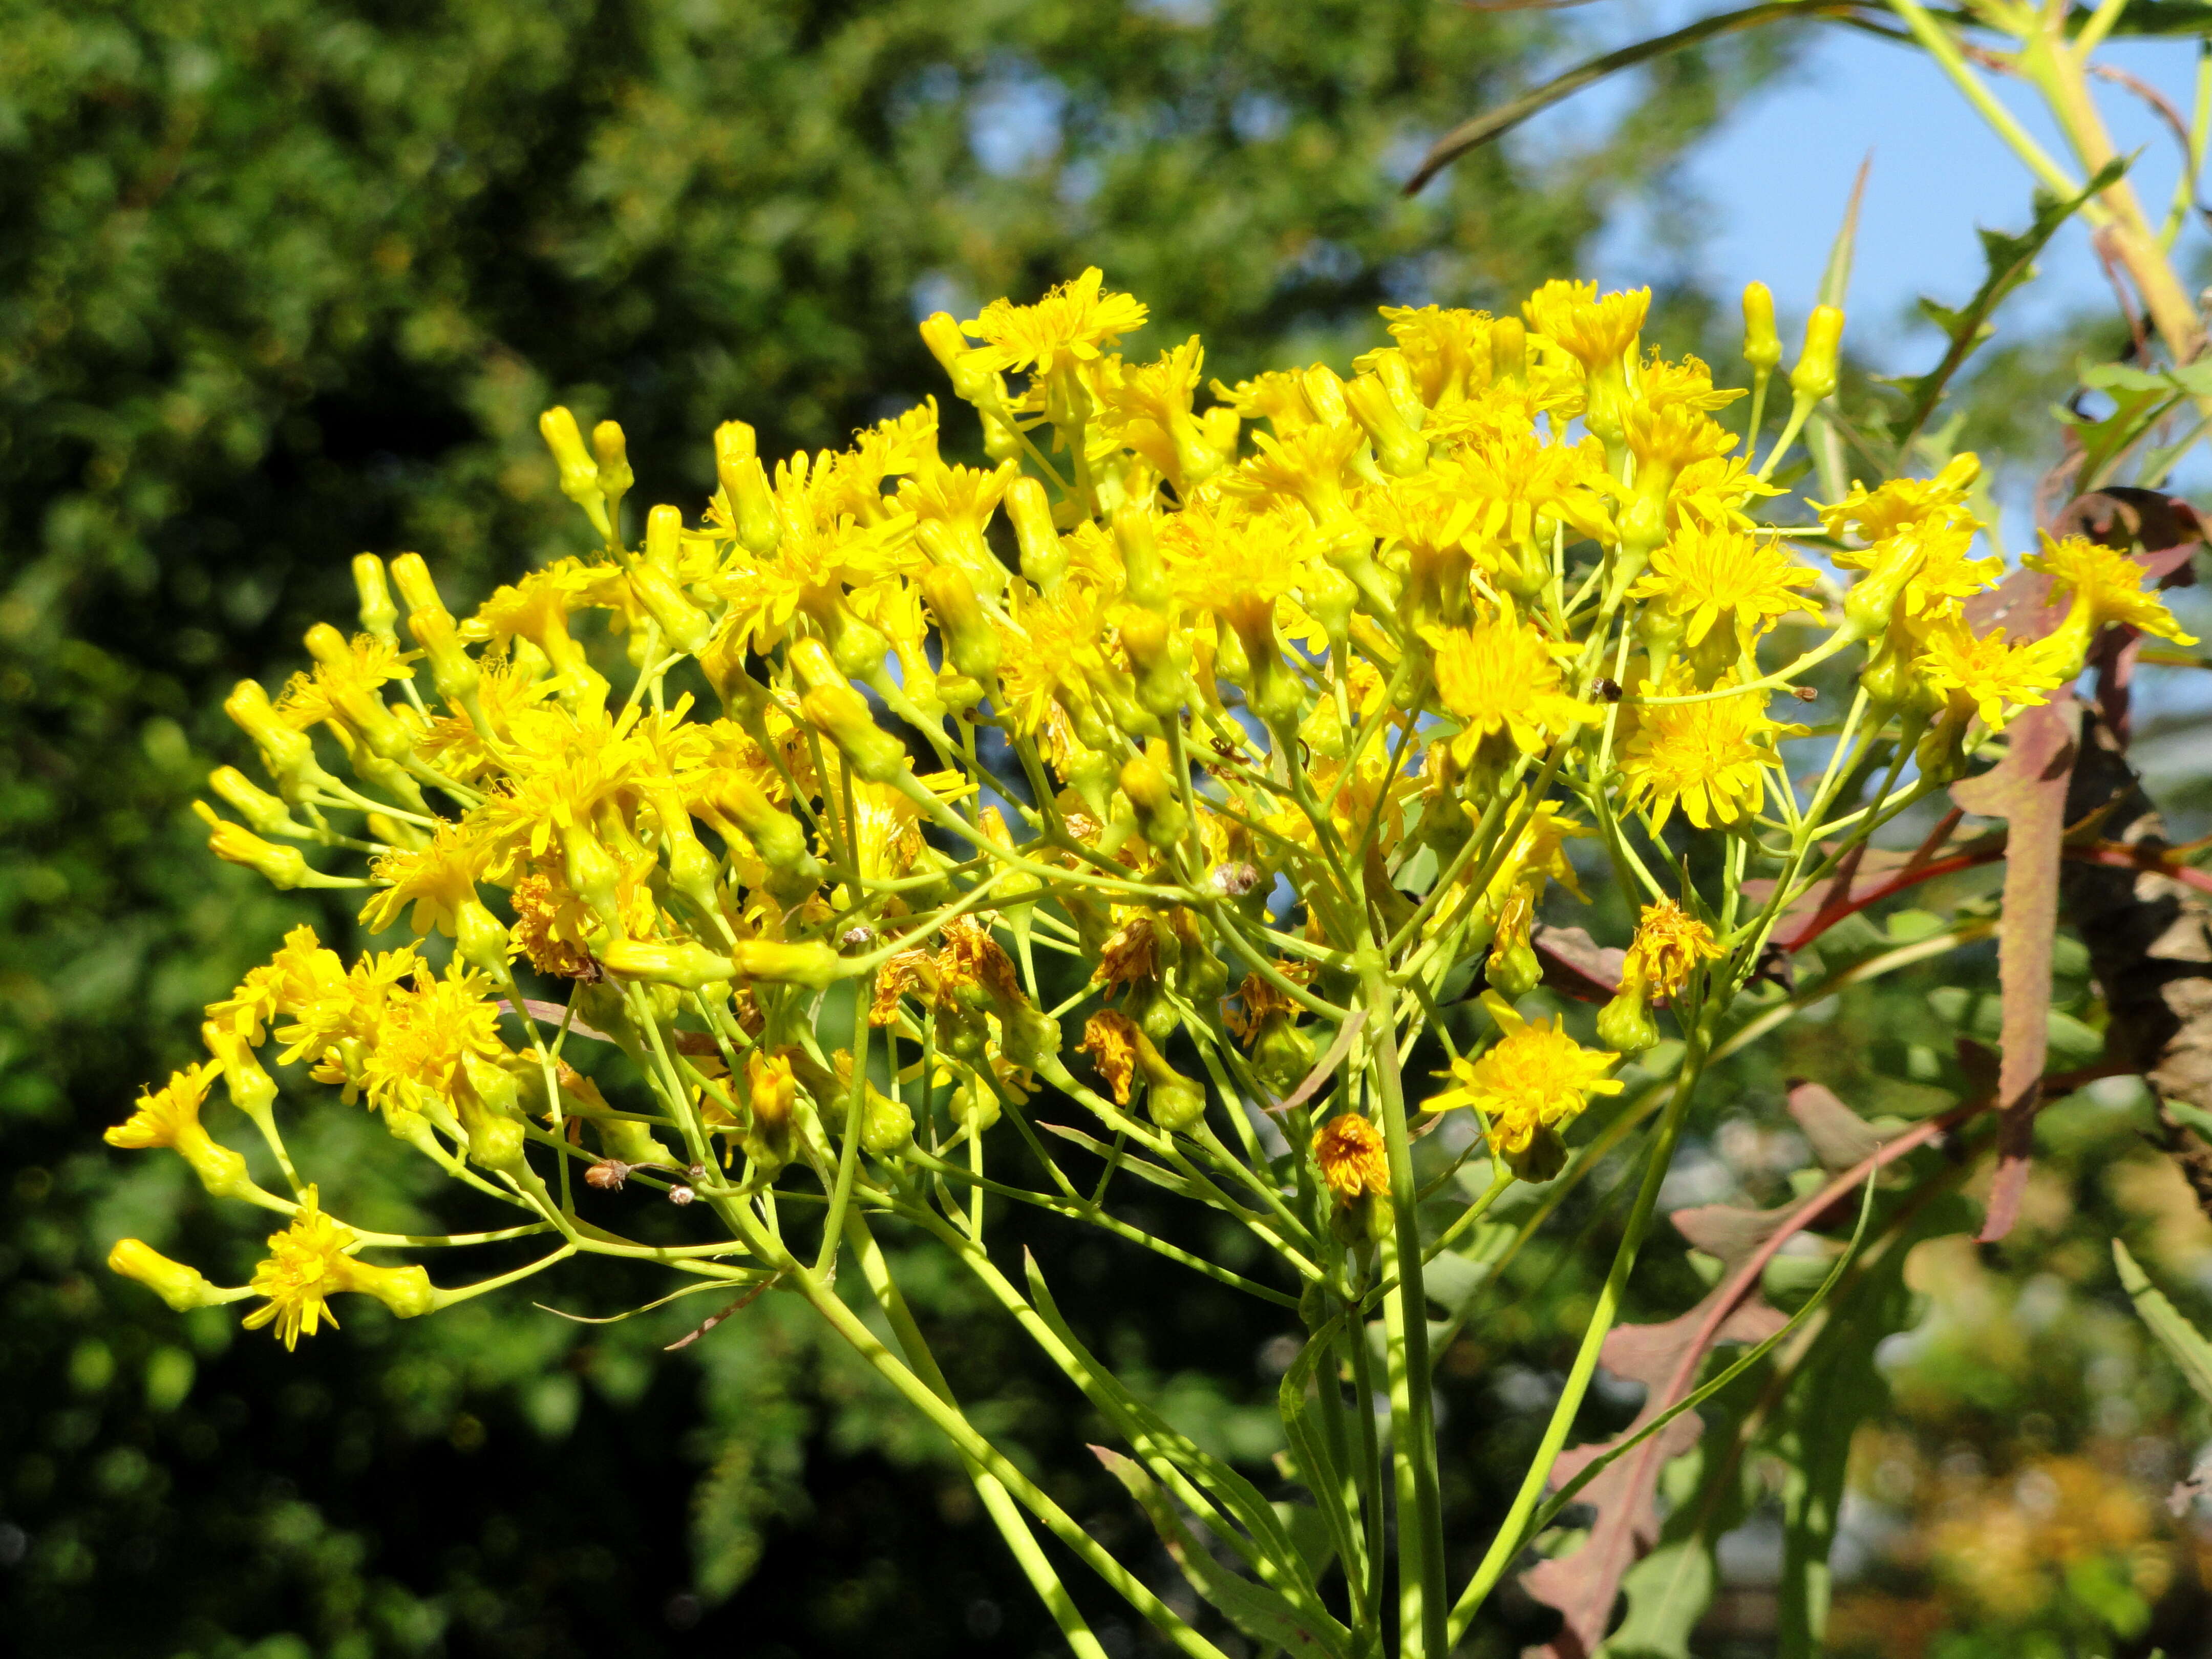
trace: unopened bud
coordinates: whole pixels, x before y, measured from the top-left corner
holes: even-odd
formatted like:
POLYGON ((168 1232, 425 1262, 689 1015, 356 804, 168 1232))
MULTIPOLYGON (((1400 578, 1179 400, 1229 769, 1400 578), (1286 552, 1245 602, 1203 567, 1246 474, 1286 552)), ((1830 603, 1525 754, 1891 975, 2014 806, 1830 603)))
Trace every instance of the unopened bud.
POLYGON ((1171 778, 1147 756, 1138 754, 1123 764, 1118 780, 1134 811, 1143 838, 1155 848, 1164 848, 1179 840, 1189 820, 1171 778))
POLYGON ((1050 504, 1042 484, 1033 478, 1020 477, 1010 483, 1001 505, 1015 531, 1023 575, 1042 592, 1048 592, 1056 587, 1068 564, 1068 555, 1053 523, 1050 504))
POLYGON ((960 672, 982 684, 994 678, 1000 659, 1000 641, 966 575, 954 565, 939 563, 923 574, 920 583, 935 619, 948 656, 960 672))
POLYGON ((389 592, 383 562, 373 553, 362 553, 351 562, 359 603, 359 617, 363 630, 387 644, 397 644, 395 628, 398 614, 389 592))
POLYGON ((610 418, 597 424, 592 434, 592 443, 598 461, 596 483, 611 514, 634 483, 634 474, 627 456, 625 434, 618 423, 610 418))
POLYGON ((1125 576, 1125 598, 1129 604, 1153 611, 1164 611, 1172 598, 1164 562, 1159 555, 1152 516, 1148 507, 1132 501, 1115 507, 1112 516, 1113 534, 1123 563, 1125 576))
POLYGON ((866 698, 848 686, 825 684, 805 695, 800 707, 807 720, 832 739, 859 777, 872 783, 889 782, 908 770, 908 758, 904 743, 879 729, 866 698))
POLYGON ((562 491, 586 511, 604 536, 608 528, 605 501, 599 483, 599 465, 586 448, 575 416, 564 406, 555 406, 540 416, 540 431, 556 460, 562 491))
POLYGON ((1790 377, 1794 394, 1806 402, 1817 402, 1833 393, 1838 383, 1840 341, 1844 325, 1844 313, 1835 307, 1817 306, 1808 322, 1804 348, 1790 377))
POLYGON ((1364 374, 1356 378, 1346 389, 1345 396, 1353 416, 1369 435, 1376 463, 1383 472, 1395 477, 1411 477, 1425 471, 1429 459, 1428 443, 1400 412, 1386 384, 1377 376, 1364 374))
POLYGON ((1755 281, 1747 283, 1742 294, 1742 310, 1745 326, 1743 354, 1747 362, 1758 372, 1768 374, 1779 365, 1784 350, 1777 330, 1772 295, 1766 284, 1755 281))
POLYGON ((149 1286, 174 1310, 183 1312, 228 1301, 234 1297, 212 1284, 195 1268, 167 1257, 137 1238, 118 1240, 107 1257, 107 1265, 112 1272, 149 1286))

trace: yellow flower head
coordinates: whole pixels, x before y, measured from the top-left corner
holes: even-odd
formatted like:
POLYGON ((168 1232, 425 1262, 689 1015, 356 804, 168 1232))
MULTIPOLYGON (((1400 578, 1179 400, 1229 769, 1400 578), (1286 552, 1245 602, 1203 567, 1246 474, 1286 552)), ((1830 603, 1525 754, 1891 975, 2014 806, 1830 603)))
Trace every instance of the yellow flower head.
POLYGON ((2185 633, 2157 592, 2146 589, 2143 568, 2127 553, 2075 535, 2057 542, 2045 535, 2042 552, 2022 560, 2028 568, 2047 573, 2054 579, 2052 598, 2071 597, 2074 615, 2086 617, 2090 635, 2108 623, 2118 623, 2186 647, 2198 642, 2185 633))
POLYGON ((517 920, 509 933, 508 954, 524 956, 539 972, 566 978, 586 978, 593 972, 593 960, 584 942, 586 931, 596 923, 587 907, 565 884, 543 873, 520 877, 508 896, 517 920))
POLYGON ((1389 1189, 1389 1175, 1382 1134, 1369 1119, 1352 1112, 1335 1116, 1314 1134, 1312 1153, 1325 1185, 1340 1201, 1352 1201, 1364 1195, 1387 1195, 1389 1189))
POLYGON ((1717 960, 1725 954, 1707 926, 1690 915, 1671 898, 1644 907, 1624 964, 1623 981, 1640 986, 1649 995, 1672 998, 1679 994, 1703 961, 1717 960))
POLYGON ((1838 568, 1878 570, 1899 555, 1918 551, 1919 560, 1904 589, 1898 609, 1907 618, 1926 618, 1945 615, 1963 600, 1984 589, 2002 576, 2002 562, 1994 556, 1971 556, 1979 523, 1970 517, 1960 516, 1907 524, 1868 548, 1838 552, 1833 558, 1838 568))
POLYGON ((428 936, 434 929, 451 938, 458 932, 461 908, 476 901, 475 883, 482 876, 487 858, 477 837, 461 822, 441 820, 428 845, 419 849, 395 848, 379 856, 370 866, 373 878, 390 884, 370 899, 359 918, 371 932, 380 933, 392 927, 410 903, 413 908, 409 925, 415 933, 428 936))
POLYGON ((1729 523, 1708 523, 1687 522, 1653 552, 1649 568, 1631 592, 1633 598, 1657 602, 1685 624, 1684 641, 1694 647, 1725 617, 1731 623, 1741 648, 1746 651, 1784 615, 1810 611, 1801 594, 1818 580, 1814 572, 1790 558, 1775 538, 1762 539, 1729 523))
POLYGON ((199 1062, 174 1073, 161 1090, 143 1093, 131 1118, 106 1130, 103 1138, 111 1146, 127 1149, 175 1148, 188 1141, 206 1139, 198 1116, 210 1086, 221 1068, 216 1062, 199 1062))
POLYGON ((1879 542, 1905 528, 1962 524, 1972 529, 1980 527, 1966 505, 1967 494, 1981 471, 1978 456, 1969 453, 1954 457, 1933 479, 1896 478, 1870 491, 1856 482, 1843 501, 1831 505, 1814 504, 1828 533, 1839 537, 1854 529, 1867 542, 1879 542))
POLYGON ((338 1325, 326 1306, 329 1295, 343 1291, 374 1295, 399 1317, 409 1318, 433 1310, 440 1301, 423 1269, 416 1266, 386 1267, 356 1261, 351 1254, 360 1244, 353 1231, 319 1211, 318 1187, 307 1187, 289 1226, 268 1238, 271 1256, 258 1266, 251 1283, 252 1291, 268 1298, 267 1305, 244 1319, 245 1328, 258 1328, 273 1322, 288 1350, 294 1349, 300 1334, 314 1335, 322 1320, 338 1325))
POLYGON ((1522 305, 1523 314, 1531 331, 1549 339, 1591 369, 1618 363, 1638 337, 1648 314, 1651 294, 1648 288, 1598 296, 1595 283, 1555 280, 1547 283, 1522 305))
MULTIPOLYGON (((1766 693, 1743 693, 1638 710, 1635 730, 1623 748, 1619 767, 1626 784, 1625 807, 1648 809, 1655 834, 1679 805, 1698 829, 1736 823, 1755 809, 1763 787, 1763 769, 1782 765, 1772 744, 1776 735, 1798 733, 1802 728, 1774 722, 1765 716, 1766 693)), ((1724 676, 1717 690, 1725 690, 1735 678, 1724 676)))
POLYGON ((1467 629, 1431 629, 1425 635, 1434 649, 1434 675, 1437 695, 1445 708, 1462 720, 1461 732, 1452 741, 1452 751, 1462 764, 1470 763, 1482 741, 1504 731, 1524 754, 1541 755, 1551 740, 1599 717, 1599 711, 1566 694, 1553 647, 1536 629, 1508 615, 1467 629))
POLYGON ((2046 692, 2061 682, 2063 665, 2055 659, 2048 641, 2007 644, 2003 628, 1978 638, 1960 618, 1943 617, 1924 639, 1918 668, 1931 689, 1966 700, 1991 732, 2001 731, 2017 709, 2045 703, 2046 692))
POLYGON ((1540 1130, 1557 1129, 1584 1111, 1593 1096, 1619 1094, 1625 1085, 1606 1075, 1619 1057, 1615 1053, 1585 1048, 1547 1018, 1527 1022, 1504 999, 1487 992, 1481 1000, 1504 1035, 1479 1058, 1454 1060, 1448 1073, 1453 1085, 1426 1103, 1432 1112, 1474 1106, 1489 1121, 1492 1151, 1509 1158, 1527 1152, 1540 1130))
POLYGON ((329 1295, 353 1287, 353 1263, 348 1252, 356 1246, 352 1231, 319 1211, 318 1188, 312 1186, 307 1191, 289 1227, 268 1237, 271 1256, 258 1266, 251 1282, 253 1291, 269 1299, 266 1305, 246 1317, 243 1325, 251 1330, 275 1322, 280 1338, 291 1351, 301 1334, 314 1335, 325 1318, 335 1328, 337 1322, 326 1306, 329 1295))
POLYGON ((1491 317, 1484 313, 1428 306, 1420 307, 1382 307, 1381 314, 1413 374, 1424 404, 1432 408, 1441 402, 1462 398, 1486 387, 1491 378, 1491 317))
POLYGON ((961 325, 963 333, 986 343, 978 354, 980 362, 994 370, 1029 370, 1042 379, 1062 366, 1096 359, 1121 337, 1142 326, 1148 318, 1148 307, 1129 295, 1102 291, 1103 273, 1094 266, 1073 280, 1054 289, 1034 305, 1018 306, 1004 298, 991 302, 977 318, 961 325))
POLYGON ((1623 440, 1641 469, 1656 470, 1669 480, 1686 466, 1723 457, 1735 447, 1738 440, 1697 407, 1686 403, 1657 404, 1638 401, 1629 405, 1621 413, 1623 440))

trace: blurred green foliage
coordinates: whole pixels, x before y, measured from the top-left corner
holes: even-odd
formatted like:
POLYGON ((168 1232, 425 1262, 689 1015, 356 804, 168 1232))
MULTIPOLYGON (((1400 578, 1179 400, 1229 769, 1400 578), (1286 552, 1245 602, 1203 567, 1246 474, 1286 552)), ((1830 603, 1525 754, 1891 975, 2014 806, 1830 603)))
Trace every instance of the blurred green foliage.
MULTIPOLYGON (((774 1297, 678 1357, 659 1352, 706 1310, 696 1302, 621 1325, 573 1325, 506 1299, 407 1328, 368 1310, 292 1358, 217 1315, 176 1318, 98 1264, 125 1231, 233 1270, 245 1261, 162 1160, 111 1160, 96 1133, 190 1045, 198 1009, 303 915, 339 938, 350 923, 211 861, 184 809, 210 765, 240 754, 216 705, 239 675, 282 678, 308 621, 346 612, 345 559, 361 549, 423 550, 457 604, 574 542, 533 421, 554 400, 625 422, 645 497, 695 504, 708 486, 712 425, 741 415, 771 453, 823 442, 937 387, 914 320, 1100 265, 1154 306, 1154 343, 1202 329, 1222 374, 1370 343, 1381 301, 1491 302, 1567 271, 1614 205, 1651 184, 1762 64, 1685 57, 1644 85, 1610 133, 1577 149, 1487 155, 1413 203, 1394 187, 1430 137, 1526 73, 1559 25, 1416 0, 18 0, 0 16, 0 1615, 17 1650, 75 1656, 1032 1652, 1045 1633, 956 1469, 774 1297)), ((1249 1457, 1271 1446, 1269 1337, 1202 1285, 1084 1245, 1057 1261, 1101 1341, 1222 1449, 1249 1457)), ((1131 1516, 1070 1460, 1083 1424, 1059 1390, 949 1285, 927 1310, 960 1389, 1102 1535, 1134 1547, 1131 1516)), ((1486 1473, 1534 1433, 1528 1401, 1498 1409, 1486 1353, 1558 1346, 1519 1310, 1455 1363, 1469 1450, 1452 1476, 1462 1515, 1496 1500, 1486 1473)), ((324 1167, 367 1168, 365 1121, 317 1124, 324 1167)), ((354 1212, 404 1217, 425 1198, 361 1174, 354 1212)), ((1675 325, 1697 330, 1702 303, 1679 295, 1675 325)))

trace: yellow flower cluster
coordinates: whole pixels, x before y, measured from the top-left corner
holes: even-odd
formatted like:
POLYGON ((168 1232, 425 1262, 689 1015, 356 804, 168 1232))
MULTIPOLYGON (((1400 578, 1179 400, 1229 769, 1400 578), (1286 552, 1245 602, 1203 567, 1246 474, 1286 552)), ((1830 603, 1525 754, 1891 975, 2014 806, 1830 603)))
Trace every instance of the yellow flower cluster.
MULTIPOLYGON (((980 424, 981 466, 931 400, 826 451, 770 462, 742 422, 714 434, 717 489, 700 509, 624 514, 633 477, 620 426, 544 416, 556 476, 597 541, 453 614, 416 555, 356 560, 361 630, 312 629, 308 666, 275 696, 244 681, 226 706, 259 752, 270 785, 216 773, 213 849, 283 885, 362 889, 362 926, 415 939, 347 962, 304 927, 208 1014, 210 1060, 174 1078, 109 1139, 179 1151, 209 1186, 291 1218, 255 1283, 287 1343, 318 1327, 330 1291, 368 1288, 405 1312, 436 1293, 374 1277, 284 1157, 261 1051, 376 1110, 394 1135, 578 1250, 614 1247, 568 1180, 580 1161, 607 1192, 639 1170, 720 1206, 737 1259, 763 1253, 736 1199, 795 1169, 822 1178, 833 1206, 881 1200, 1047 1085, 1087 1104, 1124 1144, 1233 1159, 1240 1099, 1306 1112, 1315 1056, 1358 999, 1416 1020, 1459 963, 1485 963, 1498 1036, 1429 1106, 1479 1108, 1498 1153, 1534 1177, 1622 1050, 1649 1046, 1644 1000, 1741 972, 1755 920, 1665 888, 1682 834, 1722 836, 1732 881, 1763 860, 1796 877, 1826 799, 1796 796, 1769 702, 1848 645, 1865 647, 1863 713, 1820 735, 1919 751, 1929 778, 2070 674, 2106 623, 2180 637, 2125 556, 2069 540, 2042 556, 2070 616, 2048 641, 1977 635, 1961 605, 2001 572, 1973 550, 1972 457, 1821 509, 1855 581, 1832 616, 1820 574, 1753 513, 1776 490, 1720 417, 1739 394, 1642 344, 1649 296, 1553 282, 1511 316, 1428 307, 1385 309, 1389 341, 1348 366, 1271 371, 1202 393, 1198 340, 1133 362, 1117 349, 1148 312, 1091 270, 1039 301, 929 319, 921 334, 980 424), (1647 911, 1632 956, 1630 1036, 1596 1050, 1510 1006, 1541 977, 1534 928, 1553 883, 1581 894, 1569 844, 1583 842, 1647 911), (198 1119, 216 1074, 265 1137, 294 1195, 265 1193, 198 1119), (643 1084, 618 1110, 563 1057, 604 1039, 643 1084), (1828 633, 1783 664, 1760 660, 1784 627, 1828 633), (1060 1019, 1085 1002, 1085 1080, 1060 1019), (321 848, 358 858, 355 873, 309 863, 321 848)), ((1353 1097, 1306 1145, 1339 1199, 1387 1190, 1382 1144, 1353 1097)))

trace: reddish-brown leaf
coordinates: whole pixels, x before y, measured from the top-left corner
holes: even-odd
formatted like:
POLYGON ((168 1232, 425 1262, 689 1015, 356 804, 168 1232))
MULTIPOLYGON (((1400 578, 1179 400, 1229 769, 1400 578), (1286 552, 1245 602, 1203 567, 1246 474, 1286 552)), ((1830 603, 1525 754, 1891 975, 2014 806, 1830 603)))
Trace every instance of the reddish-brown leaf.
POLYGON ((1558 927, 1539 923, 1532 931, 1531 942, 1544 971, 1543 982, 1549 988, 1583 1001, 1607 1001, 1618 994, 1626 952, 1621 948, 1599 946, 1586 930, 1577 927, 1558 927))
POLYGON ((2059 875, 2066 825, 2066 796, 2076 752, 2081 706, 2062 692, 2045 705, 2021 711, 2008 728, 2009 746, 2004 759, 1990 771, 1952 786, 1952 798, 1968 812, 2007 819, 2008 828, 1999 936, 2001 1004, 1998 1164, 1981 1237, 1984 1243, 2003 1238, 2013 1226, 2026 1181, 2035 1112, 2040 1105, 2051 994, 2052 945, 2058 918, 2059 875))

